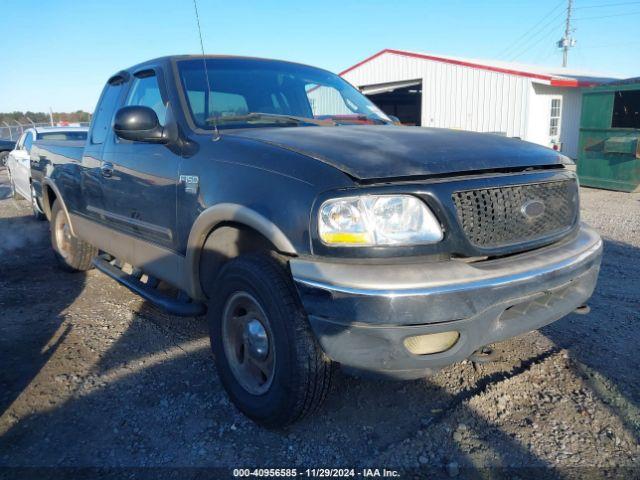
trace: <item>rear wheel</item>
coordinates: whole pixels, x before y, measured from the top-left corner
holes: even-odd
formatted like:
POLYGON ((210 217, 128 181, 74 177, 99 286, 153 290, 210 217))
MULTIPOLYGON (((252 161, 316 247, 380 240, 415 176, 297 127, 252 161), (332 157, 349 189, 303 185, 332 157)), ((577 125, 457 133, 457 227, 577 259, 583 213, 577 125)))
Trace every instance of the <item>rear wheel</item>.
POLYGON ((6 166, 6 162, 9 155, 9 152, 7 151, 2 151, 4 152, 0 152, 0 167, 5 166, 6 166))
POLYGON ((266 255, 250 254, 230 261, 223 269, 216 283, 208 312, 212 348, 216 359, 217 370, 222 383, 234 404, 251 419, 260 424, 273 427, 284 426, 316 411, 324 401, 330 388, 332 365, 316 343, 288 272, 279 261, 266 255))
POLYGON ((92 260, 98 253, 98 249, 86 242, 73 235, 67 215, 65 211, 58 200, 55 200, 52 208, 51 225, 51 241, 55 256, 60 266, 64 269, 72 272, 88 270, 92 268, 92 260))
POLYGON ((37 197, 33 184, 31 184, 30 187, 32 210, 34 217, 38 220, 45 220, 46 218, 43 210, 40 205, 40 203, 37 197))

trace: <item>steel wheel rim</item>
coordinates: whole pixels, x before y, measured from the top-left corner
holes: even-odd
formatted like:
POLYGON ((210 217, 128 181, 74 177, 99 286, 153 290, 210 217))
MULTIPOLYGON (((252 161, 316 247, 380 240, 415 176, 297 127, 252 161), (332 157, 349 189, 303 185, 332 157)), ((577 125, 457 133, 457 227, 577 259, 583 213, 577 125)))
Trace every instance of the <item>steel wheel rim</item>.
POLYGON ((64 212, 60 211, 55 219, 54 227, 54 231, 56 242, 56 249, 61 256, 66 259, 69 258, 71 247, 71 241, 72 237, 70 228, 64 212))
POLYGON ((272 384, 275 370, 275 350, 273 346, 273 336, 268 318, 258 301, 249 293, 240 291, 233 294, 227 301, 223 310, 222 323, 222 338, 225 355, 233 375, 240 385, 250 394, 259 395, 266 393, 272 384))

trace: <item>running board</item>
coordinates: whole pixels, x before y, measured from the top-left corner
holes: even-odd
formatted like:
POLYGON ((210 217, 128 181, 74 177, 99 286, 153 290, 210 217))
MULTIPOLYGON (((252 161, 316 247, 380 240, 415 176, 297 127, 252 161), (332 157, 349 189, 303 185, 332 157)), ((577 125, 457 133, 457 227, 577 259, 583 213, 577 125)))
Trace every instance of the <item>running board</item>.
MULTIPOLYGON (((132 274, 127 274, 121 268, 111 263, 108 257, 98 256, 92 260, 93 265, 99 270, 151 303, 168 313, 172 315, 184 317, 201 316, 206 312, 205 304, 194 301, 181 292, 176 298, 167 295, 140 280, 141 276, 140 272, 136 268, 132 274)), ((159 283, 150 277, 150 284, 156 285, 159 283)))

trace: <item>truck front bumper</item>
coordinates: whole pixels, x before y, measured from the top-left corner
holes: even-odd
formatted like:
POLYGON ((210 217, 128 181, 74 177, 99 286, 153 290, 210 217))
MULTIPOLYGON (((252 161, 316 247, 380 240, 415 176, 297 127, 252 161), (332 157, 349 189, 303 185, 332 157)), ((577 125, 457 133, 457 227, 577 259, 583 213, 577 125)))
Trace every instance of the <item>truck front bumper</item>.
POLYGON ((505 258, 470 263, 459 260, 451 260, 428 263, 383 265, 318 262, 306 259, 293 259, 290 263, 293 277, 313 330, 321 346, 330 358, 356 370, 405 379, 423 377, 444 366, 465 359, 480 347, 539 328, 563 317, 585 303, 595 289, 602 252, 602 242, 597 232, 582 224, 576 235, 554 245, 505 258), (420 355, 413 354, 405 346, 405 338, 426 334, 459 331, 458 341, 447 350, 439 353, 420 355))

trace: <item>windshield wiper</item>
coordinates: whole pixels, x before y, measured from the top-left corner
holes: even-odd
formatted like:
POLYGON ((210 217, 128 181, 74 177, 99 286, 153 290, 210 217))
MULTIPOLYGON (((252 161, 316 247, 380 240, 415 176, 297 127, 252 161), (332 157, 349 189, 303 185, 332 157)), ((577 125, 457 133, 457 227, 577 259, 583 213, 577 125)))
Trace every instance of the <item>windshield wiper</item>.
POLYGON ((334 121, 329 119, 323 120, 312 118, 290 115, 286 115, 258 112, 250 112, 250 113, 239 115, 212 117, 207 119, 207 123, 248 122, 254 120, 270 120, 276 122, 294 124, 307 124, 323 126, 337 125, 334 121))

